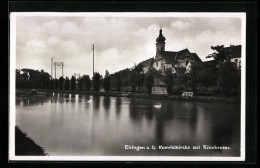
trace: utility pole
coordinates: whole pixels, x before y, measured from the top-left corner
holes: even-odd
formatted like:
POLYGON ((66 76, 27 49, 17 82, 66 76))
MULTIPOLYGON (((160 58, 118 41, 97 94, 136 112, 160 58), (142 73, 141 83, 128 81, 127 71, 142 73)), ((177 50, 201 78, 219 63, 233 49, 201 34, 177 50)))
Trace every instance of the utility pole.
POLYGON ((56 66, 54 62, 55 68, 55 81, 56 79, 56 66))
POLYGON ((64 78, 63 73, 63 69, 64 63, 62 61, 62 78, 64 78))
MULTIPOLYGON (((55 87, 56 85, 56 81, 57 83, 56 78, 56 71, 57 67, 61 67, 62 69, 62 79, 63 77, 63 71, 64 63, 62 62, 54 62, 55 72, 55 87)), ((63 90, 64 88, 64 81, 63 83, 63 90)))
POLYGON ((55 80, 56 78, 56 69, 57 67, 61 67, 62 69, 62 77, 64 77, 63 74, 64 76, 63 71, 64 63, 62 62, 54 62, 55 72, 55 80))
POLYGON ((51 81, 53 78, 53 58, 51 58, 51 81))
POLYGON ((94 53, 95 47, 93 43, 92 47, 93 53, 93 78, 94 76, 94 53))

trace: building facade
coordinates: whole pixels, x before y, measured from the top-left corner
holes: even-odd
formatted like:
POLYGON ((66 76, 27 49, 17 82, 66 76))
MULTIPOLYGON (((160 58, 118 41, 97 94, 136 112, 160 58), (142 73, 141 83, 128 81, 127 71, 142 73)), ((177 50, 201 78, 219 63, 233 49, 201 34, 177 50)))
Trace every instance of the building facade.
POLYGON ((165 83, 163 81, 156 79, 154 81, 154 86, 152 88, 152 94, 161 94, 166 95, 167 93, 166 86, 165 88, 165 83))
POLYGON ((241 68, 241 45, 235 45, 237 46, 231 45, 229 46, 231 47, 225 47, 224 50, 230 54, 230 58, 231 62, 234 62, 237 66, 237 68, 241 68))

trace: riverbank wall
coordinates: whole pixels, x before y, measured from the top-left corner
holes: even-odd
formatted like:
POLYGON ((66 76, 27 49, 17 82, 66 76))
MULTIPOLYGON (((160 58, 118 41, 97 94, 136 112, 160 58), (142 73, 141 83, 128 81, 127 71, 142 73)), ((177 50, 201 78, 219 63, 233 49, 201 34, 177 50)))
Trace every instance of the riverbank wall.
POLYGON ((43 156, 47 155, 42 147, 41 147, 35 143, 32 139, 27 136, 27 134, 21 131, 17 125, 15 128, 15 155, 18 156, 43 156))
MULTIPOLYGON (((138 93, 132 94, 132 93, 112 92, 98 92, 79 90, 36 90, 38 91, 38 95, 49 95, 53 93, 75 94, 86 95, 102 96, 119 97, 123 97, 142 98, 155 99, 168 100, 187 101, 202 102, 206 102, 225 103, 230 103, 239 104, 241 101, 240 97, 232 97, 212 96, 201 96, 187 97, 179 95, 171 95, 173 96, 163 95, 148 94, 138 93)), ((17 93, 19 95, 24 95, 30 91, 28 90, 18 90, 17 93)))

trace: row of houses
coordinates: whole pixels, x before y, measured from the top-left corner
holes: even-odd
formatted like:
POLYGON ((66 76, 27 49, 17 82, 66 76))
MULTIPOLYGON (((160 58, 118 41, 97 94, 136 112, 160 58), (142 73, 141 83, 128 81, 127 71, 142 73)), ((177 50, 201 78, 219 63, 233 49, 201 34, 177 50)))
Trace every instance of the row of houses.
MULTIPOLYGON (((177 73, 177 69, 180 68, 185 68, 185 73, 189 73, 191 69, 191 65, 196 62, 202 62, 202 61, 199 56, 195 53, 189 51, 188 48, 178 51, 165 51, 165 42, 166 38, 162 35, 162 30, 160 29, 159 31, 159 35, 156 39, 156 53, 155 57, 150 58, 141 62, 137 65, 142 65, 144 73, 147 73, 150 67, 152 67, 157 70, 160 70, 164 76, 167 68, 171 69, 173 73, 177 73)), ((236 63, 238 68, 239 67, 241 66, 241 45, 237 45, 237 46, 232 45, 229 47, 225 47, 224 50, 225 50, 231 54, 230 57, 232 62, 236 63)), ((152 89, 152 94, 167 94, 165 83, 162 81, 157 79, 154 81, 154 85, 152 89)), ((206 61, 205 64, 208 64, 212 61, 206 61)))

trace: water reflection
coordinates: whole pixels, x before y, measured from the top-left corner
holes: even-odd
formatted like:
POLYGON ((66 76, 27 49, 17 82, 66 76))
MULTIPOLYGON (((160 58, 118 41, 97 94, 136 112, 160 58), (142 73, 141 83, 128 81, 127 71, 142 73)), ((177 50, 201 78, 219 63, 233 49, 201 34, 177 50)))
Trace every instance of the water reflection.
POLYGON ((138 122, 143 119, 143 118, 147 112, 146 107, 147 107, 149 106, 144 104, 150 100, 142 100, 135 98, 134 98, 130 100, 129 109, 130 115, 130 119, 131 117, 132 121, 138 122))
POLYGON ((100 104, 100 96, 93 96, 93 106, 95 110, 99 110, 100 104))
POLYGON ((58 94, 56 93, 48 97, 31 96, 33 97, 17 97, 16 102, 17 125, 27 132, 30 137, 37 143, 45 148, 46 152, 52 155, 167 155, 188 156, 192 155, 199 156, 239 156, 240 148, 240 109, 239 105, 230 104, 202 103, 178 101, 166 100, 159 100, 136 98, 109 97, 67 94, 58 94), (167 150, 160 150, 152 152, 146 151, 125 150, 121 147, 126 144, 133 145, 199 145, 205 144, 210 145, 229 146, 233 149, 228 151, 218 150, 177 151, 167 150), (155 105, 160 105, 157 109, 155 105))
POLYGON ((111 104, 111 98, 107 96, 106 95, 103 99, 103 106, 105 110, 105 119, 107 120, 109 116, 110 111, 109 111, 111 104))
POLYGON ((191 132, 191 138, 195 136, 196 136, 196 132, 198 124, 198 115, 199 113, 197 107, 198 107, 196 102, 195 102, 192 104, 191 105, 189 113, 190 115, 189 124, 191 132))
POLYGON ((76 101, 76 97, 75 94, 72 94, 70 100, 72 101, 70 102, 75 102, 76 101))
POLYGON ((122 109, 121 105, 122 107, 122 102, 121 97, 117 97, 116 100, 116 113, 117 117, 119 117, 121 112, 121 107, 122 109))
POLYGON ((20 106, 21 102, 21 99, 20 98, 16 98, 16 106, 20 106))
POLYGON ((107 96, 103 98, 103 106, 107 111, 110 107, 111 103, 111 98, 107 96))
POLYGON ((51 103, 57 103, 58 98, 57 94, 54 94, 51 98, 51 103))

